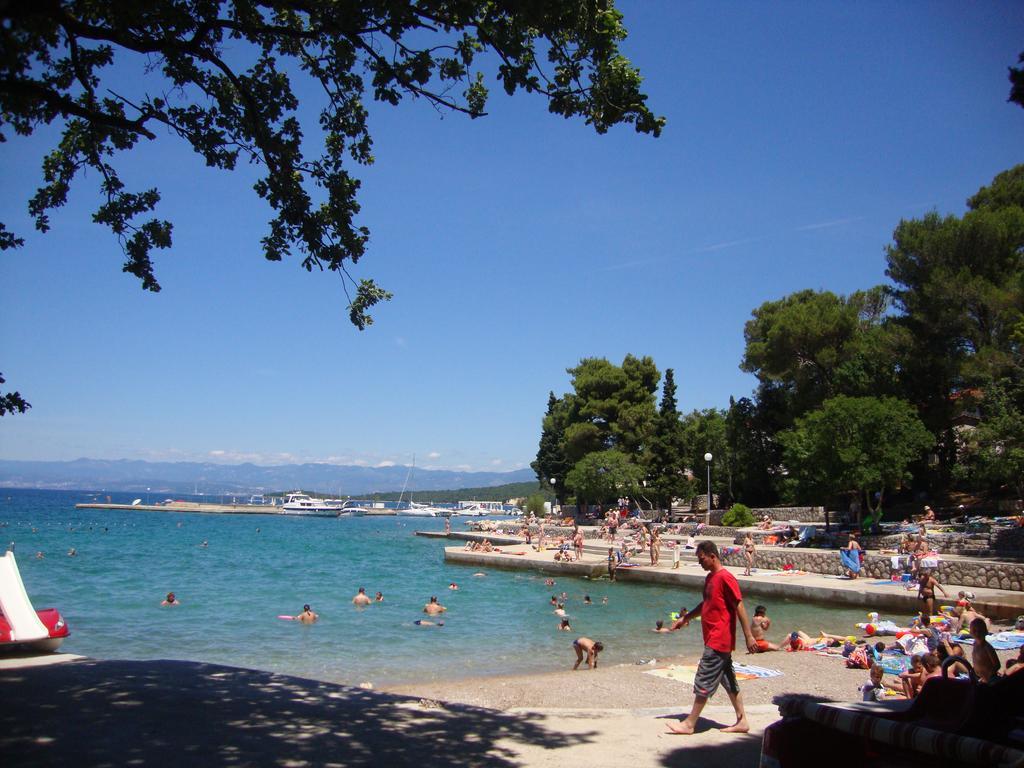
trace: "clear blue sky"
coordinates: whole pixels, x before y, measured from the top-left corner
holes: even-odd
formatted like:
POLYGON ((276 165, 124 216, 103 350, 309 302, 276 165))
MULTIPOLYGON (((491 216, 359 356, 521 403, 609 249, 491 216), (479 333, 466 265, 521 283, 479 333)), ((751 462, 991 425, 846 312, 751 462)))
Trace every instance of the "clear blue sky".
POLYGON ((259 244, 270 213, 252 191, 250 172, 212 172, 168 135, 120 161, 124 179, 160 186, 162 215, 175 223, 173 250, 155 255, 162 293, 153 296, 120 270, 122 255, 108 231, 90 222, 96 179, 81 180, 45 237, 32 231, 24 202, 39 183, 40 157, 52 135, 1 144, 0 219, 27 239, 25 248, 0 255, 0 371, 34 406, 28 414, 0 419, 0 458, 22 459, 126 458, 271 463, 326 461, 345 464, 408 463, 415 452, 418 466, 483 470, 524 468, 534 457, 548 391, 567 391, 566 368, 589 356, 651 355, 660 369, 675 368, 681 410, 722 406, 753 391, 754 379, 740 371, 744 323, 759 304, 807 287, 845 293, 884 282, 884 250, 899 219, 964 211, 964 200, 998 173, 1024 160, 1024 110, 1008 103, 1007 68, 1024 48, 1024 15, 1018 2, 799 3, 621 2, 631 34, 623 49, 641 69, 652 107, 669 122, 657 141, 624 127, 600 137, 582 123, 550 116, 541 98, 507 98, 495 83, 486 119, 438 114, 422 101, 371 109, 376 165, 354 171, 363 181, 361 222, 373 231, 368 255, 355 270, 396 293, 365 333, 350 327, 338 278, 262 259, 259 244))

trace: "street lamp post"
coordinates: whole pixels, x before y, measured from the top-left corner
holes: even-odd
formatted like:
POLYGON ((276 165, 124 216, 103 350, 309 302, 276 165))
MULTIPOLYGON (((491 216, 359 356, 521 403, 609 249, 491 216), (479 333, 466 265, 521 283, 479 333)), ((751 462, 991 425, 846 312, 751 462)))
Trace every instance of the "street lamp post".
POLYGON ((551 477, 549 481, 551 485, 552 489, 553 496, 552 507, 552 517, 555 513, 555 508, 557 505, 557 492, 555 487, 556 485, 556 478, 551 477))
POLYGON ((710 470, 713 457, 711 453, 708 452, 703 456, 707 464, 707 516, 706 523, 710 525, 710 513, 712 505, 712 496, 710 474, 710 470))

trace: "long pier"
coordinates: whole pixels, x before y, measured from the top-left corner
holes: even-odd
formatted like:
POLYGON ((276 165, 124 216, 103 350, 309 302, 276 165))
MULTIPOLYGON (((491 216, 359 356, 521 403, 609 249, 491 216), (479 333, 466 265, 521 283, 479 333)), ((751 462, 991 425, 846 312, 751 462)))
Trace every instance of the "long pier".
MULTIPOLYGON (((904 589, 901 585, 867 577, 849 581, 835 575, 798 571, 791 574, 770 569, 755 569, 751 576, 742 576, 742 569, 734 565, 726 565, 739 582, 744 593, 775 598, 861 607, 865 610, 894 611, 909 614, 916 613, 920 607, 916 591, 904 589)), ((607 545, 588 539, 581 561, 555 561, 552 548, 539 552, 519 539, 498 534, 452 532, 447 539, 478 542, 486 538, 500 551, 484 552, 467 550, 460 546, 444 547, 445 562, 479 569, 490 568, 533 571, 549 575, 571 576, 591 579, 608 578, 607 545)), ((692 552, 682 553, 678 565, 674 565, 672 552, 663 549, 659 566, 638 565, 615 568, 615 579, 622 582, 673 585, 696 591, 702 591, 706 574, 700 567, 692 552)), ((941 598, 936 602, 956 602, 957 590, 965 589, 975 592, 974 605, 989 618, 1011 619, 1024 613, 1024 592, 985 587, 944 584, 945 591, 954 597, 941 598)), ((417 532, 435 538, 443 538, 443 533, 417 532)))
MULTIPOLYGON (((161 504, 126 504, 104 503, 80 503, 75 505, 75 509, 90 509, 121 510, 155 512, 176 512, 212 514, 233 514, 278 515, 285 514, 280 506, 270 505, 220 504, 177 501, 171 503, 161 504)), ((336 517, 336 513, 324 513, 315 515, 302 515, 309 516, 336 517)))
MULTIPOLYGON (((333 518, 338 517, 338 512, 303 512, 297 513, 284 510, 281 506, 273 505, 229 504, 204 503, 183 501, 174 501, 168 503, 158 504, 79 503, 75 505, 75 509, 92 509, 190 513, 211 514, 232 514, 277 515, 292 517, 316 517, 333 518)), ((365 516, 395 516, 396 511, 392 509, 369 509, 365 516)))

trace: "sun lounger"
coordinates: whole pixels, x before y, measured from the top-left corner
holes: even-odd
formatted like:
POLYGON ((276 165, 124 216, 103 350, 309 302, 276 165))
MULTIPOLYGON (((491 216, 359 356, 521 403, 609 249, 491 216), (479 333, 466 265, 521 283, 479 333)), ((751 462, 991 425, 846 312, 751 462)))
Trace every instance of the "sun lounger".
POLYGON ((811 526, 805 526, 800 529, 798 538, 792 541, 787 542, 784 546, 789 547, 799 547, 808 546, 815 535, 816 531, 815 527, 811 526))

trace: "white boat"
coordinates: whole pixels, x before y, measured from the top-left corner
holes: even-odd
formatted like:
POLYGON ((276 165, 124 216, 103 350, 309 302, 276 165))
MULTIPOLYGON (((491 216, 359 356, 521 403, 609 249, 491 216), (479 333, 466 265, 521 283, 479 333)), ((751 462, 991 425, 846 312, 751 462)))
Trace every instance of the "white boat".
POLYGON ((444 510, 426 505, 410 502, 410 506, 396 510, 396 516, 432 517, 436 517, 444 514, 444 510))
POLYGON ((329 500, 315 499, 304 493, 290 493, 286 497, 282 510, 284 514, 337 514, 340 509, 338 504, 329 500))
POLYGON ((337 505, 337 517, 350 517, 363 516, 368 515, 369 511, 366 507, 361 506, 355 502, 350 500, 330 499, 326 502, 337 505))

